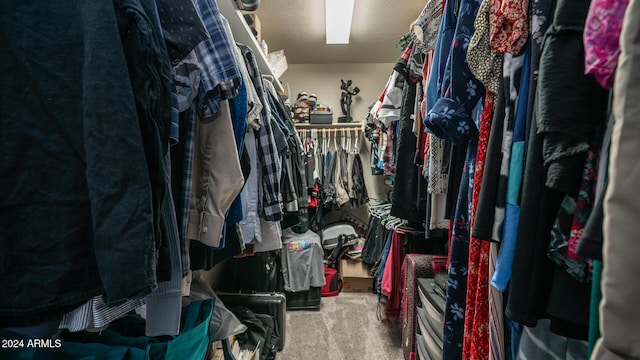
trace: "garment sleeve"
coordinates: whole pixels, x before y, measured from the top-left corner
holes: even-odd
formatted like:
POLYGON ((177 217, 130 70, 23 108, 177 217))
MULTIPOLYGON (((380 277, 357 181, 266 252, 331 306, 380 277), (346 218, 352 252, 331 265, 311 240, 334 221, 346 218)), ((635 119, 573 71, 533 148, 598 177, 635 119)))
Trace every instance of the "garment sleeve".
POLYGON ((444 75, 442 97, 438 99, 428 114, 425 124, 430 131, 439 138, 450 139, 455 143, 465 142, 478 136, 478 129, 471 115, 472 111, 484 95, 485 91, 484 87, 473 75, 469 69, 466 57, 467 50, 474 31, 474 21, 480 4, 479 0, 463 0, 460 6, 456 28, 444 75))
POLYGON ((279 200, 280 192, 280 187, 279 174, 281 170, 281 165, 276 148, 270 121, 265 121, 257 133, 257 147, 258 157, 262 171, 262 189, 264 218, 269 221, 279 221, 283 218, 279 200))

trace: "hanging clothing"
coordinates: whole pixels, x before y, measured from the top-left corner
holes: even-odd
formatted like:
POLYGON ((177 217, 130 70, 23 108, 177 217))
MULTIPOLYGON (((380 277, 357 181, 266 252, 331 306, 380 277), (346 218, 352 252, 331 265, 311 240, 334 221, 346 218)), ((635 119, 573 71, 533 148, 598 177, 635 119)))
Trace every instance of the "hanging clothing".
POLYGON ((637 332, 638 312, 633 305, 640 296, 640 286, 629 286, 636 283, 635 276, 638 272, 638 247, 633 244, 637 237, 637 220, 638 206, 635 179, 638 179, 637 166, 638 143, 636 135, 638 131, 638 102, 634 100, 638 97, 639 74, 636 70, 640 60, 637 52, 640 27, 637 20, 640 15, 640 2, 631 0, 624 18, 620 42, 621 50, 618 67, 616 71, 613 100, 613 112, 615 117, 611 141, 609 165, 609 182, 604 201, 604 217, 603 232, 604 236, 602 286, 603 300, 600 304, 600 326, 603 335, 598 341, 592 355, 592 359, 619 359, 640 357, 640 344, 630 338, 637 332))
POLYGON ((608 98, 607 92, 600 87, 593 76, 584 74, 584 47, 581 35, 589 7, 587 2, 563 0, 557 3, 553 23, 546 35, 540 62, 538 102, 538 131, 543 137, 543 157, 546 170, 545 186, 573 195, 577 193, 580 183, 580 177, 587 151, 594 137, 595 127, 603 127, 605 122, 608 98), (566 104, 573 104, 569 109, 566 104))
POLYGON ((491 0, 490 23, 491 21, 490 43, 493 50, 504 53, 510 53, 517 56, 524 46, 528 38, 529 29, 528 8, 528 0, 491 0))
MULTIPOLYGON (((463 358, 468 359, 487 359, 489 355, 489 281, 488 277, 489 269, 489 243, 471 236, 469 245, 468 276, 466 296, 467 312, 469 316, 465 316, 463 358)), ((470 227, 472 227, 481 189, 487 145, 493 112, 493 94, 487 92, 482 114, 480 120, 480 134, 478 142, 472 193, 470 221, 470 227)))
MULTIPOLYGON (((497 289, 504 292, 510 279, 514 253, 517 240, 520 209, 519 204, 523 170, 526 120, 529 90, 529 75, 530 65, 529 50, 527 46, 522 54, 523 59, 521 80, 517 90, 512 88, 511 92, 517 91, 517 102, 511 104, 514 106, 512 140, 508 165, 508 171, 504 206, 504 219, 502 223, 494 225, 494 232, 501 230, 501 246, 497 261, 494 275, 490 283, 497 289)), ((498 217, 496 212, 494 220, 498 217)))
MULTIPOLYGON (((2 237, 0 241, 3 256, 1 277, 4 294, 15 294, 0 298, 0 327, 27 326, 53 319, 80 306, 104 291, 107 305, 115 305, 129 298, 149 294, 156 284, 155 268, 157 256, 154 212, 149 174, 141 137, 149 136, 148 142, 160 144, 162 140, 149 133, 141 134, 141 121, 153 121, 137 117, 132 81, 122 74, 129 73, 112 3, 35 6, 19 3, 3 3, 0 12, 15 15, 0 19, 4 34, 0 40, 0 68, 4 75, 1 89, 2 125, 0 155, 0 199, 2 237), (99 95, 81 90, 96 86, 105 90, 99 95), (26 284, 34 290, 23 296, 26 284), (59 81, 61 73, 67 74, 63 82, 59 81), (135 267, 137 272, 123 272, 135 267), (45 190, 41 179, 47 179, 45 190)), ((150 41, 141 50, 152 54, 165 48, 162 39, 152 37, 133 26, 130 34, 150 41)), ((170 82, 166 93, 159 90, 160 101, 167 104, 166 114, 171 114, 170 82)), ((157 27, 153 21, 144 22, 142 8, 130 14, 151 29, 157 27)), ((155 118, 158 123, 169 128, 171 118, 155 118)), ((168 130, 164 139, 168 148, 168 130)))
MULTIPOLYGON (((147 318, 145 324, 145 332, 146 336, 174 336, 179 334, 181 322, 182 298, 182 271, 180 241, 176 219, 175 208, 169 186, 170 177, 167 172, 166 177, 167 195, 163 201, 162 208, 161 229, 164 235, 168 240, 168 251, 170 267, 170 279, 167 281, 159 281, 155 290, 145 298, 147 318)), ((167 154, 166 161, 168 167, 170 158, 167 154)))
POLYGON ((606 95, 592 77, 583 75, 581 68, 583 61, 582 43, 578 32, 560 29, 582 29, 588 8, 586 4, 561 1, 557 5, 552 29, 540 60, 540 80, 538 84, 536 121, 532 122, 530 134, 537 138, 531 139, 527 150, 520 218, 520 227, 516 246, 507 313, 513 319, 527 325, 533 325, 537 319, 547 313, 546 305, 552 292, 551 286, 563 289, 549 281, 555 268, 545 258, 550 239, 550 232, 556 215, 565 194, 577 194, 586 151, 595 134, 594 129, 604 123, 606 108, 606 95), (572 97, 579 96, 578 105, 582 100, 591 102, 578 108, 590 112, 581 115, 573 112, 560 122, 550 120, 558 117, 560 103, 550 96, 554 93, 572 97), (563 56, 566 66, 573 66, 562 74, 562 81, 556 74, 563 68, 554 65, 555 61, 560 61, 563 56), (581 125, 581 130, 572 130, 577 121, 581 125), (561 51, 560 59, 555 55, 561 51), (564 121, 572 119, 570 125, 564 121), (576 114, 581 119, 573 118, 576 114))
POLYGON ((501 81, 500 91, 495 94, 494 114, 491 123, 491 127, 487 147, 487 152, 485 160, 484 173, 482 179, 482 190, 479 196, 477 208, 472 229, 472 236, 479 239, 497 242, 502 238, 499 234, 493 231, 498 229, 494 226, 496 204, 498 197, 498 189, 500 178, 500 172, 502 153, 502 143, 503 139, 506 93, 502 90, 504 86, 501 81))
POLYGON ((283 247, 281 250, 281 259, 283 272, 284 286, 284 290, 292 292, 307 291, 311 287, 321 287, 325 285, 325 281, 323 261, 323 250, 320 238, 316 233, 310 231, 300 234, 289 229, 283 231, 282 237, 283 247))
POLYGON ((387 318, 398 318, 400 315, 402 300, 402 265, 405 254, 405 242, 407 241, 403 235, 393 230, 392 235, 392 241, 391 246, 385 267, 382 283, 382 293, 388 297, 385 310, 385 314, 387 318))
POLYGON ((584 341, 573 339, 557 335, 550 331, 550 321, 546 319, 542 319, 536 327, 525 327, 517 354, 517 359, 544 359, 557 358, 570 360, 587 359, 587 343, 584 341))
POLYGON ((279 174, 282 166, 278 158, 270 120, 269 119, 270 110, 262 83, 262 76, 257 66, 255 57, 249 48, 245 45, 239 45, 247 66, 248 71, 256 91, 263 105, 261 112, 260 122, 261 126, 256 133, 257 149, 258 160, 260 165, 260 173, 258 179, 260 179, 262 185, 259 189, 263 189, 261 194, 259 210, 260 216, 270 221, 279 221, 283 218, 279 200, 280 188, 279 174))
POLYGON ((336 191, 335 203, 339 208, 345 204, 349 201, 349 197, 345 183, 346 178, 348 171, 346 168, 346 152, 343 150, 338 150, 335 154, 335 173, 333 177, 334 182, 336 191))
POLYGON ((467 61, 470 70, 473 74, 485 87, 489 91, 495 94, 499 92, 500 83, 502 79, 503 63, 503 54, 491 48, 490 37, 491 27, 490 16, 492 0, 483 0, 478 10, 478 14, 474 23, 475 31, 471 39, 467 53, 467 61))
POLYGON ((179 234, 181 243, 182 263, 183 269, 182 274, 183 278, 189 273, 191 266, 186 234, 187 230, 192 182, 193 157, 196 123, 196 108, 194 102, 198 94, 201 72, 199 63, 195 55, 195 50, 188 56, 174 67, 174 90, 177 95, 179 116, 178 121, 178 143, 172 146, 170 151, 171 161, 171 183, 179 234))
POLYGON ((460 1, 459 16, 456 20, 453 13, 455 4, 446 7, 443 23, 450 18, 450 22, 455 24, 454 40, 442 83, 442 97, 436 101, 425 122, 425 126, 438 137, 451 139, 455 143, 464 142, 478 137, 478 129, 471 116, 471 112, 479 101, 484 95, 485 91, 484 86, 470 73, 466 60, 466 54, 467 46, 474 32, 473 24, 476 17, 480 2, 475 0, 469 1, 460 1))
POLYGON ((216 2, 205 0, 195 0, 194 2, 198 11, 209 34, 210 38, 200 43, 195 50, 202 69, 201 85, 199 91, 198 114, 202 117, 210 117, 219 111, 220 101, 234 98, 241 81, 241 76, 238 64, 234 57, 234 52, 232 48, 234 43, 232 34, 227 21, 220 12, 216 2))
POLYGON ((583 37, 585 52, 585 73, 594 75, 599 84, 606 89, 612 88, 619 56, 620 52, 620 34, 625 11, 628 5, 628 0, 592 0, 587 17, 583 37))
POLYGON ((184 3, 177 0, 156 0, 157 9, 168 56, 172 65, 175 65, 184 59, 201 42, 209 38, 209 34, 206 29, 195 7, 193 2, 184 3))
POLYGON ((463 349, 464 327, 466 312, 466 298, 469 252, 469 212, 473 182, 472 178, 474 170, 475 156, 477 147, 474 140, 468 143, 466 158, 459 189, 459 193, 451 235, 451 243, 449 249, 449 260, 447 289, 444 319, 445 325, 443 339, 443 359, 462 359, 463 349))
POLYGON ((412 24, 410 33, 413 44, 413 49, 424 54, 434 49, 437 38, 439 25, 442 20, 442 16, 443 0, 429 0, 414 23, 412 24))
POLYGON ((261 240, 261 234, 258 210, 259 202, 259 183, 258 176, 259 172, 257 158, 256 144, 254 130, 250 128, 246 131, 245 140, 246 152, 248 156, 250 172, 245 185, 240 194, 244 214, 242 219, 239 223, 239 231, 242 239, 245 244, 251 243, 256 239, 261 240))
POLYGON ((229 102, 225 100, 220 103, 220 111, 212 118, 199 118, 197 124, 193 164, 193 180, 190 204, 189 220, 187 228, 187 237, 191 240, 197 240, 210 247, 219 247, 220 243, 226 214, 233 201, 243 188, 244 183, 232 125, 229 102))
MULTIPOLYGON (((238 89, 238 95, 229 103, 230 107, 230 113, 232 121, 233 130, 237 153, 240 158, 244 147, 244 138, 248 124, 247 120, 248 102, 247 87, 244 81, 238 89)), ((243 215, 241 201, 241 200, 237 193, 225 217, 225 225, 232 225, 241 220, 243 215)))
POLYGON ((416 137, 412 130, 413 124, 412 115, 415 103, 416 87, 415 83, 406 78, 403 93, 403 104, 401 112, 401 118, 396 124, 399 128, 400 135, 397 140, 397 146, 394 191, 392 201, 391 215, 407 220, 411 223, 421 223, 426 215, 426 202, 420 204, 416 204, 416 197, 420 192, 419 187, 427 188, 425 182, 413 160, 413 156, 416 151, 416 137))

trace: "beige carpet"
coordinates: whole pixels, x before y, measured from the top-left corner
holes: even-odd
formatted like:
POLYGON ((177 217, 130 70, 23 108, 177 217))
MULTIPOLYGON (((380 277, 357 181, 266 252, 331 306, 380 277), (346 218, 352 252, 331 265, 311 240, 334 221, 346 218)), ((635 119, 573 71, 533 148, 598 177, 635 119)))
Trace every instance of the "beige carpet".
POLYGON ((403 359, 401 348, 401 333, 397 326, 390 328, 387 323, 383 323, 378 320, 376 315, 377 303, 377 295, 366 293, 354 293, 344 292, 335 297, 322 298, 321 306, 319 311, 288 311, 287 317, 286 341, 284 350, 277 355, 277 360, 329 360, 356 359, 379 360, 399 360, 403 359))

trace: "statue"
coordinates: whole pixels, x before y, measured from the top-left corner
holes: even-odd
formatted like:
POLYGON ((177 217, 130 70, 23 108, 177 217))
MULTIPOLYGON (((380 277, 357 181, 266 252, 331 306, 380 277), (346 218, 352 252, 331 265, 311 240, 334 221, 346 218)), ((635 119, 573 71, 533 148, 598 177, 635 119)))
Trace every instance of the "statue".
POLYGON ((350 113, 350 109, 352 102, 352 96, 357 95, 361 90, 356 86, 353 90, 349 90, 349 88, 352 84, 352 80, 348 80, 346 83, 341 79, 341 87, 342 92, 341 97, 341 109, 344 116, 339 117, 338 122, 343 123, 348 123, 353 121, 350 113))

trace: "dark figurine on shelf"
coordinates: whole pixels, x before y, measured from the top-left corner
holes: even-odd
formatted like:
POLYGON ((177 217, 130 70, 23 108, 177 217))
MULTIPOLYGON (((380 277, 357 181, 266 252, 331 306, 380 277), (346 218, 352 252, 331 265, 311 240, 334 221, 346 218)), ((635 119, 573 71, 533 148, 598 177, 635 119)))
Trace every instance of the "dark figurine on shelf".
POLYGON ((339 117, 338 122, 343 123, 349 123, 353 121, 350 111, 351 106, 352 102, 352 96, 357 95, 361 90, 356 86, 353 90, 349 90, 349 88, 352 84, 352 80, 348 80, 346 83, 341 79, 341 87, 342 92, 341 97, 341 109, 344 116, 339 117))

